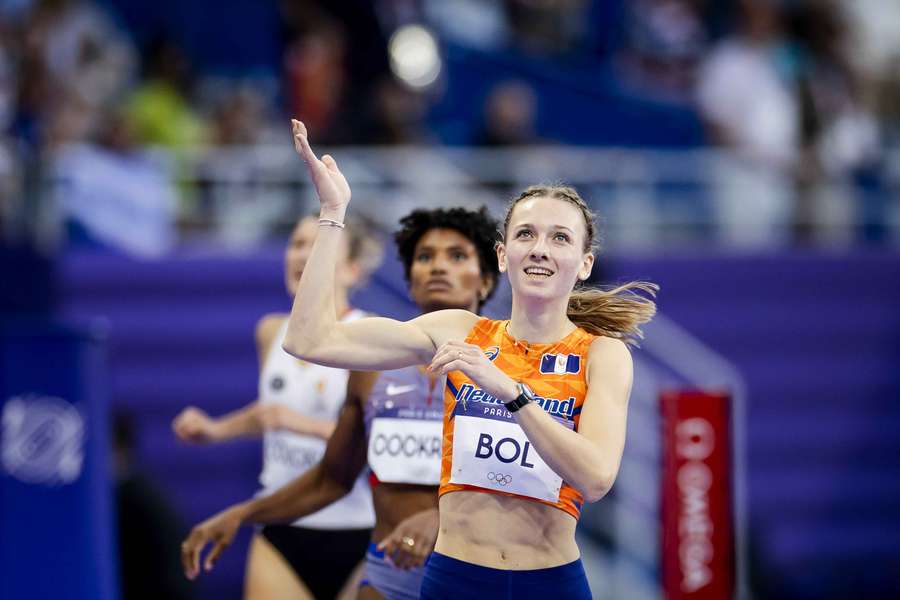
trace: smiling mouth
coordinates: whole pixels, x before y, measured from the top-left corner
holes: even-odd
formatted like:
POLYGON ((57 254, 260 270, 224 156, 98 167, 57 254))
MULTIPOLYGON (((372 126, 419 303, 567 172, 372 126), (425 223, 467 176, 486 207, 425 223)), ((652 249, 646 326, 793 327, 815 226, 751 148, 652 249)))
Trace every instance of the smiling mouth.
POLYGON ((550 277, 554 274, 553 271, 547 268, 543 267, 530 266, 524 269, 525 274, 529 276, 529 278, 536 279, 546 279, 550 277))

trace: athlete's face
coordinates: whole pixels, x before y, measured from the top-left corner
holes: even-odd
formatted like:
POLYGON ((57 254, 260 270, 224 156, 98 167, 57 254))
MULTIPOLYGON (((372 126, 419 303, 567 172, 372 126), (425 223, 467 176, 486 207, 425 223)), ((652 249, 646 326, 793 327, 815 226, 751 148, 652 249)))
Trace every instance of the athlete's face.
MULTIPOLYGON (((292 233, 285 252, 285 285, 290 296, 294 296, 317 234, 319 229, 318 220, 313 217, 307 217, 298 222, 292 233)), ((347 258, 348 253, 346 241, 341 242, 338 259, 337 280, 339 285, 348 284, 348 277, 347 273, 353 270, 347 258)))
POLYGON ((490 288, 490 283, 482 274, 476 247, 467 237, 455 230, 439 228, 430 230, 421 237, 416 246, 410 271, 410 293, 413 299, 424 312, 448 308, 456 308, 477 311, 480 298, 486 296, 490 288))
POLYGON ((586 230, 583 216, 579 208, 567 201, 548 197, 533 197, 521 201, 515 205, 505 237, 505 243, 498 246, 498 258, 501 271, 508 273, 513 292, 527 297, 550 299, 569 295, 577 281, 586 279, 590 274, 594 258, 592 253, 584 251, 586 230))

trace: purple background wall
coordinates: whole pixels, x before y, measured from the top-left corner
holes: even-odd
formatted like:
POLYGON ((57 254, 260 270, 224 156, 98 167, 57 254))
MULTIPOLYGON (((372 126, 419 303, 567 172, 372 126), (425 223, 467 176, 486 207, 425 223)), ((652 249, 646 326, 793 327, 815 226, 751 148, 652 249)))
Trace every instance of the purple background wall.
POLYGON ((900 419, 900 256, 825 253, 754 256, 679 256, 618 259, 612 263, 614 278, 645 278, 661 284, 660 310, 737 365, 748 383, 747 434, 749 537, 760 598, 793 598, 900 597, 900 419))
MULTIPOLYGON (((900 594, 900 365, 900 257, 871 254, 805 254, 713 257, 697 256, 639 257, 608 259, 612 279, 643 278, 661 283, 660 309, 738 366, 748 381, 749 510, 754 574, 764 597, 812 598, 900 594)), ((285 310, 290 306, 281 285, 281 250, 271 249, 248 256, 203 255, 192 251, 154 263, 104 255, 73 254, 61 264, 63 313, 78 320, 102 315, 109 323, 113 406, 130 410, 140 422, 140 464, 160 483, 187 526, 255 492, 261 452, 258 442, 237 442, 211 448, 178 445, 168 426, 179 409, 192 403, 218 415, 255 399, 257 368, 252 335, 256 319, 266 312, 285 310)), ((412 315, 398 264, 390 260, 355 299, 363 307, 402 317, 412 315)), ((197 583, 197 598, 239 598, 247 530, 211 574, 197 583)))

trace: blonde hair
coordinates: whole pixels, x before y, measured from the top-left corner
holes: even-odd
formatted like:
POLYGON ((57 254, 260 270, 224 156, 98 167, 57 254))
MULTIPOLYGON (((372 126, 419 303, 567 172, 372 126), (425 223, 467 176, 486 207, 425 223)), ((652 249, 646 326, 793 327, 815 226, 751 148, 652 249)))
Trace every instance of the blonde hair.
MULTIPOLYGON (((585 286, 579 283, 571 294, 568 302, 567 317, 577 326, 592 334, 620 339, 628 344, 636 345, 643 336, 640 326, 650 321, 656 312, 656 305, 653 299, 659 289, 658 285, 643 281, 634 281, 615 286, 585 286)), ((580 210, 584 220, 586 233, 583 252, 595 252, 596 236, 595 215, 574 188, 562 185, 535 185, 527 188, 508 204, 502 232, 504 240, 515 206, 523 200, 536 197, 546 197, 568 201, 580 210)))

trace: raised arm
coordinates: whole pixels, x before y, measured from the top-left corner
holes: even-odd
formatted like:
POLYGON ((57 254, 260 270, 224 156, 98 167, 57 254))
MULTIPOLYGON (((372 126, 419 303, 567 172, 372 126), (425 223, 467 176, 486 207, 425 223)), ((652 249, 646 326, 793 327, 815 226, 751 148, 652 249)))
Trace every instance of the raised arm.
POLYGON ((284 348, 290 354, 311 362, 334 367, 364 370, 385 370, 429 362, 437 346, 448 339, 464 336, 477 317, 466 311, 438 311, 407 322, 383 318, 362 319, 349 323, 339 322, 336 317, 334 297, 336 257, 340 249, 343 222, 351 196, 350 187, 334 159, 328 155, 318 158, 310 147, 305 126, 295 119, 292 123, 295 147, 306 164, 320 202, 320 228, 302 275, 291 312, 284 348))
POLYGON ((206 571, 210 571, 220 555, 230 544, 240 526, 247 523, 260 524, 289 522, 316 512, 338 500, 350 492, 366 463, 366 440, 363 416, 364 403, 378 374, 353 372, 348 383, 348 395, 334 431, 327 445, 323 459, 316 465, 271 495, 257 498, 233 505, 194 527, 181 547, 183 568, 187 577, 192 580, 200 572, 200 557, 206 544, 214 544, 203 563, 206 571))

